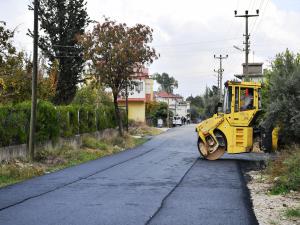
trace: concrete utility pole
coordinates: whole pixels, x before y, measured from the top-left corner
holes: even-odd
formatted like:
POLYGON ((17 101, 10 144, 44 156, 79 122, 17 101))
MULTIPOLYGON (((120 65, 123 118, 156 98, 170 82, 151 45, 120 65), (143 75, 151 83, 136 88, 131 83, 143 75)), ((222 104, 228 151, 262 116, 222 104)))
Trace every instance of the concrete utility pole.
POLYGON ((249 54, 250 48, 249 50, 250 45, 249 38, 250 40, 250 35, 248 29, 248 18, 251 17, 255 17, 259 16, 259 11, 257 8, 256 13, 257 14, 251 14, 253 15, 248 14, 248 10, 246 10, 244 15, 237 15, 237 10, 234 11, 235 15, 235 17, 244 17, 246 20, 246 26, 245 31, 246 31, 244 35, 245 36, 245 40, 244 45, 245 43, 245 50, 244 48, 245 54, 245 77, 247 81, 248 75, 248 68, 249 58, 249 54))
POLYGON ((169 129, 170 125, 170 121, 169 108, 169 99, 168 97, 168 101, 167 112, 167 126, 169 129))
POLYGON ((38 0, 34 0, 34 27, 33 48, 33 65, 32 86, 32 94, 31 115, 30 124, 29 145, 29 151, 31 160, 35 159, 34 158, 35 148, 35 135, 36 119, 36 115, 37 95, 37 83, 38 63, 38 7, 39 3, 38 0))
POLYGON ((224 69, 223 68, 222 61, 223 59, 227 59, 228 57, 228 55, 224 56, 221 55, 219 56, 214 55, 215 60, 216 59, 219 59, 220 64, 220 68, 217 70, 215 70, 213 71, 218 73, 218 82, 219 96, 220 102, 222 99, 222 82, 224 69))
POLYGON ((129 122, 128 115, 129 117, 128 108, 128 99, 129 95, 128 90, 129 86, 127 81, 126 85, 125 94, 125 99, 126 115, 126 130, 128 133, 129 129, 129 122))

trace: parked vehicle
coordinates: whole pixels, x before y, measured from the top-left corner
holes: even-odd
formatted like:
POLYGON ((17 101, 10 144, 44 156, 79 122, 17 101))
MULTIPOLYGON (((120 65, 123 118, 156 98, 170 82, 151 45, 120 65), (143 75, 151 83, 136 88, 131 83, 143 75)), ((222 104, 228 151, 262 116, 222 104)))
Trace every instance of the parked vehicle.
POLYGON ((163 121, 160 117, 157 121, 157 127, 162 128, 163 126, 163 121))
POLYGON ((180 116, 174 116, 173 119, 173 123, 172 121, 173 127, 178 126, 182 126, 182 120, 180 116))

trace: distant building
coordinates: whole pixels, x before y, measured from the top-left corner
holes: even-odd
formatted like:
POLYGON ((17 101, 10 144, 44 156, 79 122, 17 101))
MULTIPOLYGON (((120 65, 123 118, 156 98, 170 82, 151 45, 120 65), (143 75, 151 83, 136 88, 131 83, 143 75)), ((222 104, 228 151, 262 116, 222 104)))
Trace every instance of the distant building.
MULTIPOLYGON (((149 102, 153 101, 153 81, 149 76, 149 71, 146 67, 139 72, 133 75, 134 79, 133 80, 136 84, 136 85, 128 88, 128 118, 129 120, 133 120, 137 122, 146 122, 146 103, 149 102)), ((121 107, 125 107, 125 96, 121 96, 118 98, 118 102, 121 107)))
MULTIPOLYGON (((249 63, 248 66, 248 76, 249 80, 255 82, 259 82, 263 83, 264 82, 263 67, 263 63, 249 63)), ((241 80, 244 81, 246 76, 246 67, 245 63, 242 64, 243 68, 243 74, 238 74, 234 76, 241 80)))
POLYGON ((155 92, 154 95, 154 100, 158 102, 164 102, 168 104, 170 112, 171 110, 174 116, 186 117, 187 118, 189 116, 190 112, 190 102, 186 101, 183 100, 185 99, 181 96, 177 94, 172 94, 163 91, 159 92, 155 92))

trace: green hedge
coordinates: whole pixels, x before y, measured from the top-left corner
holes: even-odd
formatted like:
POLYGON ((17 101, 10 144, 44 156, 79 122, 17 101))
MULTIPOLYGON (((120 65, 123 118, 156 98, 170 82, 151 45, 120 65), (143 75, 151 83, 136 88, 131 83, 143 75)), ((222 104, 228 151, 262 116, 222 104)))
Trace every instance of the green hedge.
MULTIPOLYGON (((104 129, 116 127, 116 122, 114 114, 114 110, 112 106, 104 106, 98 109, 91 106, 78 106, 74 105, 64 106, 57 106, 45 101, 39 101, 37 108, 36 142, 43 142, 49 140, 54 140, 60 137, 70 137, 79 134, 93 132, 104 129)), ((29 132, 30 114, 31 106, 31 102, 24 102, 19 104, 0 106, 0 147, 27 143, 29 132)))

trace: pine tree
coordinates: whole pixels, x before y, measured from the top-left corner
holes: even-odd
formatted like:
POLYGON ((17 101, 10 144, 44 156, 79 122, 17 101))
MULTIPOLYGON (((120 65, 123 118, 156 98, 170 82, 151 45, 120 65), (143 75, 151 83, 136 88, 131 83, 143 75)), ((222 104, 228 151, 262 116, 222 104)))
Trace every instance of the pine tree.
POLYGON ((67 104, 72 101, 76 93, 78 83, 80 83, 84 60, 82 55, 83 51, 82 47, 78 43, 78 37, 83 34, 85 29, 89 22, 89 18, 87 13, 85 0, 40 0, 39 13, 39 19, 41 32, 42 34, 39 38, 39 46, 44 54, 49 60, 51 64, 57 61, 58 63, 58 79, 56 87, 56 93, 54 99, 54 103, 59 104, 67 104))

